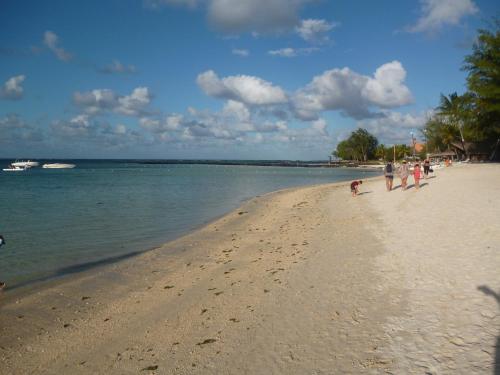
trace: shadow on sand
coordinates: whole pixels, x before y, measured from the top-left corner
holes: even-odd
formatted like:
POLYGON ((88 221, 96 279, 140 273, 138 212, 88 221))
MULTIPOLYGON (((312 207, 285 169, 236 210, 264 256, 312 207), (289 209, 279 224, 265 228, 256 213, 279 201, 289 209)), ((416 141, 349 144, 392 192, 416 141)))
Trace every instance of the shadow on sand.
POLYGON ((360 196, 359 195, 369 194, 373 192, 371 191, 364 191, 366 192, 361 192, 356 195, 360 196))
POLYGON ((78 273, 94 267, 115 263, 138 255, 143 253, 145 251, 136 251, 128 253, 102 259, 59 268, 53 272, 45 276, 32 280, 24 282, 19 283, 8 287, 9 291, 33 284, 46 281, 63 276, 78 273))
MULTIPOLYGON (((494 367, 493 374, 496 375, 500 375, 500 332, 497 337, 495 354, 494 363, 494 367)), ((492 296, 496 301, 500 309, 500 293, 497 293, 486 285, 482 285, 477 287, 477 289, 484 293, 485 295, 492 296)))

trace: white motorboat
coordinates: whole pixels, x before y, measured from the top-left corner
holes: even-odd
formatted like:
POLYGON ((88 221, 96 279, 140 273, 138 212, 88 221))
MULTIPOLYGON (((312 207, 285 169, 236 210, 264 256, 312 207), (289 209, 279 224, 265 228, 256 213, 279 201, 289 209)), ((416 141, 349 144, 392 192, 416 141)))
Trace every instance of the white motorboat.
POLYGON ((28 168, 26 167, 15 166, 11 164, 8 168, 4 168, 3 171, 8 172, 15 172, 24 171, 28 168))
POLYGON ((22 160, 20 161, 16 160, 15 162, 11 163, 11 166, 16 167, 22 167, 29 168, 39 166, 39 162, 29 160, 23 161, 22 160))
POLYGON ((76 166, 75 164, 57 163, 51 163, 49 164, 43 164, 42 168, 49 169, 70 169, 75 167, 76 166))

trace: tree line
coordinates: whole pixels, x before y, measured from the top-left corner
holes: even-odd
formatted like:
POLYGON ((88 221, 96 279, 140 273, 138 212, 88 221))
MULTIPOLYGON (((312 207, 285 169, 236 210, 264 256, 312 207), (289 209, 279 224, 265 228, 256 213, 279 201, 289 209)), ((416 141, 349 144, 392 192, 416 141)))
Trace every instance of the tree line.
POLYGON ((464 94, 460 95, 455 92, 448 95, 441 94, 440 103, 425 125, 422 132, 426 139, 429 151, 442 151, 449 149, 451 145, 459 144, 468 159, 469 156, 469 143, 481 144, 486 151, 494 151, 500 141, 500 19, 496 18, 492 22, 492 30, 479 29, 477 39, 473 46, 472 53, 466 56, 462 69, 468 72, 467 79, 467 90, 464 94))
POLYGON ((399 144, 392 146, 387 146, 379 143, 377 138, 365 129, 359 128, 351 133, 347 139, 339 142, 335 151, 331 154, 341 159, 348 160, 352 160, 360 162, 365 162, 373 159, 388 161, 395 159, 400 160, 412 154, 413 151, 411 147, 403 144, 399 144))
MULTIPOLYGON (((460 145, 467 159, 469 156, 469 144, 474 143, 478 144, 496 158, 500 158, 500 19, 495 18, 493 22, 493 30, 480 29, 471 54, 466 55, 462 69, 468 72, 467 79, 467 91, 463 94, 452 93, 447 96, 441 94, 440 103, 421 130, 426 142, 425 152, 438 152, 448 150, 452 146, 460 145)), ((332 155, 347 160, 366 161, 370 159, 391 160, 395 157, 397 161, 414 153, 412 148, 402 144, 388 147, 378 143, 378 139, 364 129, 355 130, 346 140, 340 142, 332 155)))

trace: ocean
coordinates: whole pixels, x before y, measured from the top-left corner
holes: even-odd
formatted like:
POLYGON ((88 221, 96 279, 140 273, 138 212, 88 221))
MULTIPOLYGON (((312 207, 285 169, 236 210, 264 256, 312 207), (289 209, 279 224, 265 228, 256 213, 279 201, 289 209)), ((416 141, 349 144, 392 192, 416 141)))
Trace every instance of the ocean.
POLYGON ((259 195, 284 188, 373 177, 381 172, 343 168, 318 168, 264 167, 248 165, 142 164, 136 162, 100 160, 68 161, 77 164, 76 168, 55 170, 35 168, 22 172, 0 172, 0 233, 5 237, 6 245, 0 248, 0 279, 12 288, 82 270, 95 265, 117 260, 153 248, 187 233, 236 208, 246 200, 259 195))

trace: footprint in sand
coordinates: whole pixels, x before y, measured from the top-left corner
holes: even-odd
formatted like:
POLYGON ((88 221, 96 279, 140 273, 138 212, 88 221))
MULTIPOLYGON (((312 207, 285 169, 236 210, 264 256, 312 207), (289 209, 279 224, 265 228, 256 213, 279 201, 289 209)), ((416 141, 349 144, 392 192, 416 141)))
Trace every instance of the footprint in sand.
POLYGON ((205 340, 196 344, 196 345, 201 346, 208 344, 210 344, 215 342, 218 340, 211 338, 207 339, 205 339, 205 340))

